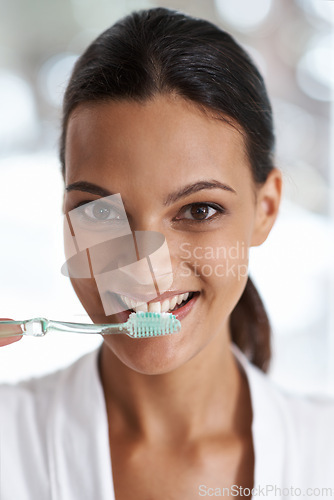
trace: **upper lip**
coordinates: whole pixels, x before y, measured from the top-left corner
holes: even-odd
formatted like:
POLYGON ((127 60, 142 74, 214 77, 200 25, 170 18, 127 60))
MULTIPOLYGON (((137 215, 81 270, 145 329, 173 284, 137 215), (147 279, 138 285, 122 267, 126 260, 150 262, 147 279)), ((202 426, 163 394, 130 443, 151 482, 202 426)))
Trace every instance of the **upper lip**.
MULTIPOLYGON (((147 295, 134 294, 130 294, 126 292, 116 292, 117 294, 126 296, 128 298, 138 302, 144 302, 148 303, 157 302, 161 302, 166 299, 168 299, 176 295, 180 295, 186 293, 190 293, 195 292, 192 290, 178 290, 174 291, 169 291, 159 295, 159 296, 151 300, 148 300, 149 296, 147 295)), ((152 296, 153 294, 152 292, 150 296, 152 296)))

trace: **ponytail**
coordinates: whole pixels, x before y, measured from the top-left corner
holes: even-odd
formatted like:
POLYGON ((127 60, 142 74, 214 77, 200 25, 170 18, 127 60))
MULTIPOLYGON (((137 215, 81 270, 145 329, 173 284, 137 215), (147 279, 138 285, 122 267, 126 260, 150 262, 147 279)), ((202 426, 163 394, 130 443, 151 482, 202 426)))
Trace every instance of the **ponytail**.
POLYGON ((232 340, 244 353, 252 364, 260 368, 263 372, 267 372, 270 364, 271 352, 271 330, 269 320, 262 301, 251 279, 249 277, 243 293, 231 315, 230 322, 232 340))

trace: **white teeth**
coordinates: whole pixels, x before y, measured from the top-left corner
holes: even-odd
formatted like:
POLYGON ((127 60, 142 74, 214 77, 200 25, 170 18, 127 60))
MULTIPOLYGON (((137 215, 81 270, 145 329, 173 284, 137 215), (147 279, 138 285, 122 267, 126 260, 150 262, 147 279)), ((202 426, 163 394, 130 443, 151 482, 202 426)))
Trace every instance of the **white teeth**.
POLYGON ((161 307, 161 312, 167 312, 170 308, 170 301, 167 299, 163 301, 161 307))
POLYGON ((123 301, 127 308, 128 309, 133 309, 140 310, 146 312, 147 312, 147 303, 138 302, 126 296, 120 295, 121 300, 123 301))
POLYGON ((186 301, 189 297, 190 293, 186 291, 186 293, 174 296, 170 299, 166 299, 162 302, 153 302, 149 304, 136 301, 120 294, 120 297, 128 309, 134 309, 136 313, 137 311, 149 312, 156 312, 160 313, 163 312, 167 312, 173 310, 176 304, 181 304, 181 302, 186 301))
POLYGON ((178 296, 177 297, 177 304, 179 305, 183 300, 183 294, 178 296))
POLYGON ((161 311, 161 303, 159 302, 155 302, 148 304, 148 312, 155 312, 160 313, 161 311))
POLYGON ((177 298, 179 297, 175 296, 170 300, 170 305, 169 309, 171 309, 171 310, 176 306, 177 300, 177 298))
POLYGON ((136 311, 135 312, 143 311, 141 312, 148 312, 148 308, 147 303, 144 303, 139 305, 135 307, 132 308, 136 311))

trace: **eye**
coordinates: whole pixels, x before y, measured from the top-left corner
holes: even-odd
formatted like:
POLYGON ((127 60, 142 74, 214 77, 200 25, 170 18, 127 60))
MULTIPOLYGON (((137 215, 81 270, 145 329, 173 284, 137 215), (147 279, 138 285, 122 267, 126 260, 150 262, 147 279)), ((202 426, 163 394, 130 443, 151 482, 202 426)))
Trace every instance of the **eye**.
POLYGON ((185 219, 191 222, 208 222, 216 218, 221 214, 223 214, 227 211, 222 207, 212 203, 193 203, 182 208, 181 211, 182 214, 190 214, 190 218, 186 217, 177 217, 176 220, 181 220, 185 219))
POLYGON ((74 208, 75 209, 81 208, 77 212, 77 216, 78 216, 85 221, 94 223, 99 222, 106 223, 112 221, 116 222, 120 222, 125 219, 119 211, 109 203, 99 200, 94 201, 83 201, 77 204, 74 208))

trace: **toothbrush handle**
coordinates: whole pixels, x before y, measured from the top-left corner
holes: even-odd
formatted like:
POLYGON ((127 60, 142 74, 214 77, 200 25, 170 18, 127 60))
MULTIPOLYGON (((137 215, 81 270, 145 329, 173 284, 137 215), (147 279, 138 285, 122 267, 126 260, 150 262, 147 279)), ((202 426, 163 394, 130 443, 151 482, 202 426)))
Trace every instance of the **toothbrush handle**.
POLYGON ((60 331, 66 332, 81 333, 96 334, 103 333, 103 330, 108 329, 108 333, 110 333, 109 330, 113 330, 112 333, 126 333, 126 324, 88 324, 80 323, 62 322, 47 320, 46 329, 47 332, 53 331, 62 332, 60 331))
POLYGON ((108 334, 127 334, 128 331, 126 323, 118 324, 92 324, 76 323, 55 321, 44 318, 35 318, 23 321, 5 320, 0 320, 0 338, 7 338, 21 335, 39 337, 43 336, 49 332, 59 332, 93 334, 99 334, 104 332, 104 330, 108 329, 108 334))

